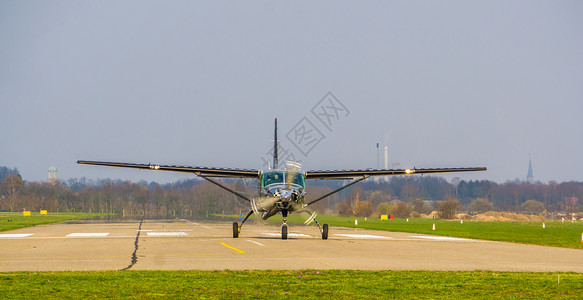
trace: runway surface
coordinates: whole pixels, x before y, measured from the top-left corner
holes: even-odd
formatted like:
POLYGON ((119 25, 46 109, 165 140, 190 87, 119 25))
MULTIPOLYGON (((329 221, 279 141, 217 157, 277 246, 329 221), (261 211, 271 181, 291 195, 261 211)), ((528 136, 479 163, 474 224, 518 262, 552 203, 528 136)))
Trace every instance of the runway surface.
POLYGON ((144 221, 139 231, 140 222, 118 223, 54 224, 16 230, 0 233, 0 271, 110 270, 129 268, 133 270, 197 270, 298 269, 418 270, 476 270, 545 272, 550 271, 566 271, 583 272, 583 250, 443 237, 408 233, 401 233, 331 227, 328 240, 322 240, 316 226, 290 225, 289 240, 280 240, 280 226, 269 223, 245 224, 239 238, 232 239, 232 223, 207 223, 182 220, 165 222, 155 221, 144 221))

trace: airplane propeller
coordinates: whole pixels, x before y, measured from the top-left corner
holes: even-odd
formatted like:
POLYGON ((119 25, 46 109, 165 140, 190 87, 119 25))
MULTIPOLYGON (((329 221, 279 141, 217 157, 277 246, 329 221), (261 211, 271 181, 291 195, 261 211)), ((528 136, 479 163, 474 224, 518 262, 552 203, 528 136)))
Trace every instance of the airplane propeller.
POLYGON ((259 216, 261 212, 264 212, 269 210, 274 204, 278 199, 275 197, 254 197, 256 198, 251 198, 250 204, 253 211, 255 215, 259 216))
MULTIPOLYGON (((308 218, 304 223, 306 225, 308 225, 312 223, 315 219, 317 215, 316 211, 312 212, 310 216, 308 218)), ((303 211, 309 214, 310 212, 310 211, 306 209, 303 211)))

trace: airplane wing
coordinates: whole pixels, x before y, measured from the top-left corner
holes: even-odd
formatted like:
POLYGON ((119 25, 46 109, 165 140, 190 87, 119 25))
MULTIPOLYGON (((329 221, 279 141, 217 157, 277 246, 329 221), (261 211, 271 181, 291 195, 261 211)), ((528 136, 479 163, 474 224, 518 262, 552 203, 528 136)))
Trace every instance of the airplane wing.
POLYGON ((459 172, 482 171, 488 170, 486 167, 474 167, 470 168, 444 168, 422 169, 378 169, 356 170, 311 170, 305 172, 305 180, 316 179, 351 179, 359 177, 382 176, 400 175, 425 174, 459 172))
POLYGON ((78 160, 77 164, 104 166, 130 168, 176 172, 193 173, 199 176, 206 177, 242 178, 259 179, 261 171, 253 169, 243 169, 221 168, 200 167, 167 165, 149 164, 124 163, 112 162, 89 161, 78 160))

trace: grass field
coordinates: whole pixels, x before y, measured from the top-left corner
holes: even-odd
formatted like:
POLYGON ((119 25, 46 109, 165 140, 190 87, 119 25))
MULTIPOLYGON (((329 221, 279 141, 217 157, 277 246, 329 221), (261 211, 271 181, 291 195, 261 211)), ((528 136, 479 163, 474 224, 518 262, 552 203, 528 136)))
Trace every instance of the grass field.
POLYGON ((0 212, 0 232, 5 231, 28 227, 45 224, 56 223, 73 220, 92 218, 106 215, 108 214, 94 213, 91 214, 87 213, 49 213, 46 215, 42 215, 38 212, 31 212, 31 216, 23 216, 22 212, 0 212))
MULTIPOLYGON (((495 222, 473 221, 454 221, 435 219, 396 219, 382 221, 378 218, 368 218, 365 222, 364 218, 332 216, 328 215, 320 215, 316 218, 321 224, 326 223, 333 227, 336 226, 402 232, 420 233, 447 236, 510 242, 583 249, 582 237, 583 231, 583 222, 567 222, 563 223, 559 221, 545 222, 545 229, 542 222, 495 222), (437 230, 432 230, 434 223, 437 230), (355 226, 355 220, 359 222, 355 226)), ((303 223, 307 216, 300 215, 291 215, 287 218, 289 223, 303 223)), ((275 216, 268 220, 275 222, 281 222, 281 216, 275 216)), ((333 234, 333 228, 330 233, 333 234)))
POLYGON ((580 298, 583 287, 583 274, 573 273, 518 273, 473 271, 469 272, 391 271, 310 270, 298 271, 230 271, 110 271, 88 272, 22 272, 0 273, 0 290, 3 298, 159 298, 163 297, 204 299, 209 298, 352 298, 481 298, 580 298))

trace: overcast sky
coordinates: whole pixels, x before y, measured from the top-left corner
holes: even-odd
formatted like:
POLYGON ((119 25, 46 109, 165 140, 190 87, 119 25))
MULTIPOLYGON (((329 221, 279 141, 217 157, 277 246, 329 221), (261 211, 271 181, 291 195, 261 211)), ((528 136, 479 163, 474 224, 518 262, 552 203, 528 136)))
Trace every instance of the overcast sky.
POLYGON ((281 147, 290 150, 306 169, 377 168, 377 143, 381 144, 380 166, 384 166, 383 146, 388 145, 389 166, 426 168, 437 167, 487 166, 488 172, 457 175, 464 179, 486 179, 498 182, 525 178, 531 156, 536 181, 583 181, 583 1, 480 1, 228 1, 0 1, 0 165, 18 168, 25 181, 46 181, 48 167, 57 166, 61 180, 75 177, 112 178, 166 182, 187 178, 191 175, 76 165, 76 160, 91 160, 247 168, 265 168, 263 158, 273 145, 273 118, 278 116, 281 147))

